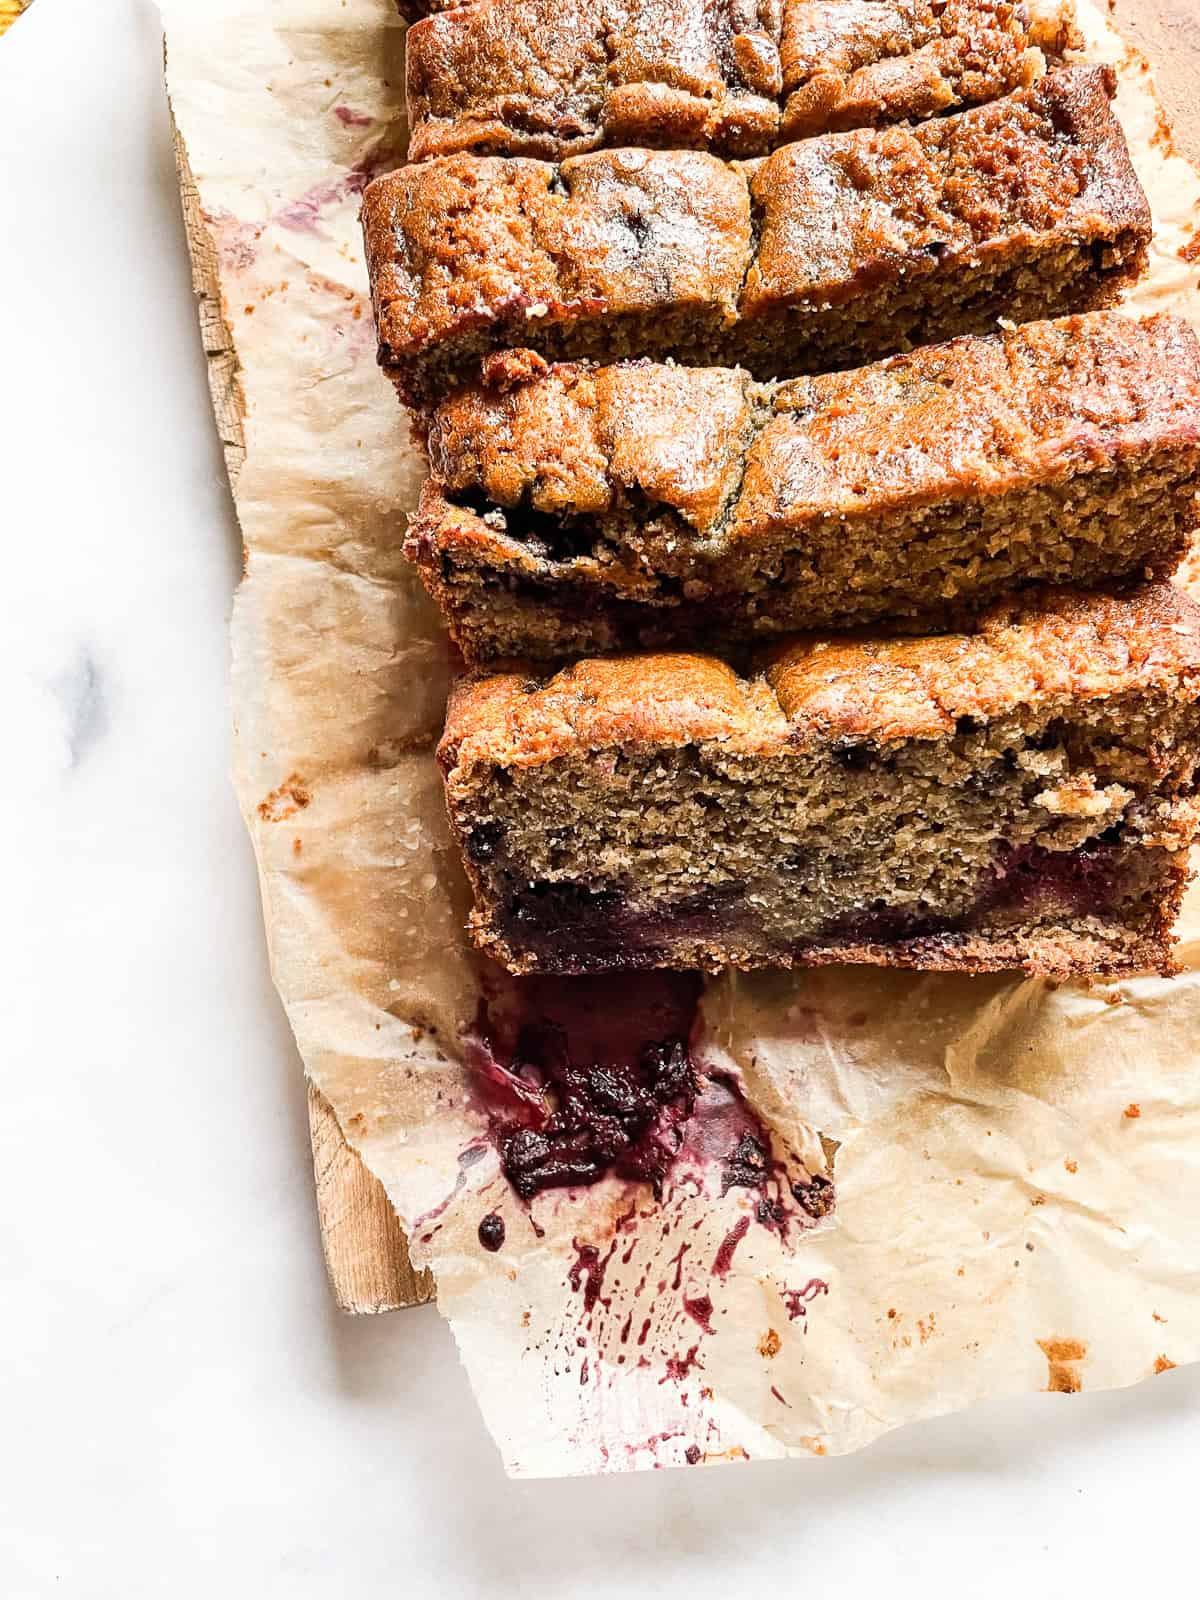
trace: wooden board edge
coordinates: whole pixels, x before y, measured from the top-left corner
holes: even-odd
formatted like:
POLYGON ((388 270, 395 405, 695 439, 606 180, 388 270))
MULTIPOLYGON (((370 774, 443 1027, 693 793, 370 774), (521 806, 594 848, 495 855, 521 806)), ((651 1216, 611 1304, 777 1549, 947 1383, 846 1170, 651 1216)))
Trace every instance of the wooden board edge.
POLYGON ((234 492, 245 456, 245 406, 235 345, 223 310, 216 248, 204 216, 185 144, 172 117, 172 129, 178 181, 202 341, 207 361, 207 374, 214 415, 223 449, 231 488, 234 492))
MULTIPOLYGON (((370 1314, 401 1309, 429 1301, 436 1291, 430 1274, 412 1269, 406 1239, 383 1188, 346 1142, 331 1106, 315 1087, 308 1085, 308 1105, 317 1210, 328 1277, 337 1306, 350 1314, 370 1314)), ((183 139, 172 122, 178 180, 212 404, 231 485, 234 491, 245 456, 244 403, 237 352, 223 312, 216 250, 205 219, 183 139)))
POLYGON ((412 1268, 405 1235, 382 1186, 347 1143, 330 1104, 311 1082, 308 1087, 308 1103, 318 1215, 328 1275, 339 1309, 352 1314, 376 1314, 429 1302, 436 1290, 430 1273, 412 1268))

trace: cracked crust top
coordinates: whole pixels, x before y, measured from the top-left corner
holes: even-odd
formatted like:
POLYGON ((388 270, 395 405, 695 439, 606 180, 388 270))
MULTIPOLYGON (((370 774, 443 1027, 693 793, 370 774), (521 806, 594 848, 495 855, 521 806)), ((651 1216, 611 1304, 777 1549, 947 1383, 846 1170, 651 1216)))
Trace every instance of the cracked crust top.
POLYGON ((981 618, 977 632, 913 639, 869 635, 796 639, 771 651, 758 675, 745 679, 712 657, 682 654, 612 657, 582 661, 544 681, 515 672, 463 679, 452 696, 438 758, 446 771, 479 763, 501 767, 537 766, 564 755, 642 745, 676 746, 717 739, 744 753, 783 754, 790 748, 829 741, 934 739, 952 732, 961 717, 985 720, 1048 701, 1096 699, 1149 688, 1194 700, 1200 692, 1200 608, 1171 584, 1151 584, 1123 597, 1058 588, 994 607, 981 618))
POLYGON ((1016 319, 1105 304, 1143 265, 1151 218, 1109 101, 1114 85, 1110 68, 1085 67, 1047 74, 1033 87, 981 108, 906 129, 833 134, 783 147, 759 162, 736 163, 693 150, 603 150, 555 164, 524 158, 450 156, 402 168, 369 184, 363 203, 363 223, 382 362, 412 403, 425 404, 501 345, 602 355, 689 353, 700 363, 748 359, 764 375, 789 354, 776 345, 781 318, 800 310, 789 337, 834 339, 841 320, 869 356, 904 343, 912 305, 947 295, 948 332, 969 331, 952 318, 968 277, 978 293, 1007 268, 1027 264, 1031 303, 1016 319), (874 294, 882 330, 869 338, 841 306, 874 294), (1053 252, 1074 258, 1097 251, 1094 274, 1074 266, 1061 285, 1045 263, 1053 252), (888 302, 894 297, 902 320, 889 341, 888 302))
POLYGON ((487 0, 449 10, 418 25, 407 39, 407 82, 412 161, 463 151, 557 159, 596 147, 647 144, 676 148, 710 148, 727 155, 758 155, 782 142, 825 131, 921 119, 994 98, 1035 80, 1044 63, 1026 7, 1014 0, 683 0, 487 0))
POLYGON ((631 493, 680 513, 702 538, 725 530, 729 539, 751 539, 765 526, 785 521, 798 527, 835 514, 882 517, 926 494, 1003 492, 1019 473, 1068 477, 1081 467, 1117 461, 1150 440, 1200 441, 1200 348, 1190 324, 1164 314, 1140 321, 1110 310, 919 349, 864 368, 760 386, 739 369, 686 367, 649 362, 549 364, 530 351, 499 353, 484 363, 481 382, 458 390, 432 413, 428 438, 431 490, 472 503, 479 494, 496 506, 570 518, 605 514, 631 493))
POLYGON ((428 441, 431 478, 453 496, 481 493, 498 506, 515 508, 527 500, 535 512, 555 515, 592 516, 609 511, 621 493, 635 492, 653 503, 674 507, 702 536, 717 525, 741 477, 740 446, 750 441, 757 389, 741 370, 722 368, 690 368, 643 361, 600 366, 590 363, 549 365, 530 352, 505 353, 485 362, 482 383, 460 391, 433 414, 428 441))

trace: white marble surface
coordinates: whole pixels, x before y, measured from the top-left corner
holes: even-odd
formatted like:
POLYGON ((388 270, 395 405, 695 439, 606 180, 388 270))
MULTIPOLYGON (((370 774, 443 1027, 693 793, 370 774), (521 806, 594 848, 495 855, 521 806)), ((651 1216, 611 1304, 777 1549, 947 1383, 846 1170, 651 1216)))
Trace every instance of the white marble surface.
POLYGON ((0 844, 5 853, 1 983, 6 1095, 0 1121, 0 1597, 158 1597, 364 1594, 639 1596, 670 1586, 690 1597, 781 1592, 901 1596, 1195 1593, 1194 1486, 1200 1462, 1200 1372, 1177 1371, 1125 1394, 1001 1403, 896 1436, 853 1460, 546 1484, 506 1482, 480 1424, 447 1331, 431 1309, 358 1323, 337 1316, 327 1296, 314 1218, 301 1071, 266 971, 252 861, 228 783, 224 628, 239 559, 195 325, 159 70, 161 36, 150 0, 41 0, 0 45, 0 487, 6 573, 0 589, 4 744, 0 844))

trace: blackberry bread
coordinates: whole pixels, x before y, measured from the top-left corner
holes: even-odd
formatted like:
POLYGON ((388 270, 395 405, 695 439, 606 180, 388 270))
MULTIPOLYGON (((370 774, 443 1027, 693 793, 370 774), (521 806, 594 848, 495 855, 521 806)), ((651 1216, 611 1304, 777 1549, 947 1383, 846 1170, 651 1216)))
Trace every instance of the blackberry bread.
MULTIPOLYGON (((734 10, 731 31, 751 31, 748 19, 757 3, 761 26, 773 37, 798 24, 802 38, 815 33, 813 49, 823 49, 822 18, 836 41, 845 40, 852 31, 840 14, 845 9, 857 14, 859 32, 871 41, 883 40, 882 45, 872 44, 872 59, 882 59, 889 50, 900 56, 912 47, 907 9, 912 0, 767 0, 749 0, 747 14, 734 10)), ((1027 0, 1029 36, 1035 45, 1057 57, 1080 46, 1073 0, 1027 0)), ((473 4, 476 0, 396 0, 397 11, 410 22, 473 4)), ((933 0, 932 11, 948 0, 933 0)), ((480 4, 491 4, 495 0, 478 0, 480 4)))
POLYGON ((1035 81, 1045 62, 1032 42, 1028 11, 1018 0, 822 0, 558 0, 480 0, 431 16, 411 29, 405 42, 411 161, 465 151, 561 159, 606 145, 709 149, 726 156, 759 156, 783 142, 826 131, 913 121, 996 98, 1035 81))
POLYGON ((726 163, 698 151, 601 150, 561 163, 461 155, 410 165, 375 180, 364 193, 364 229, 382 363, 406 401, 419 410, 475 376, 488 353, 517 346, 554 358, 672 357, 700 365, 743 365, 760 378, 857 364, 923 342, 992 329, 1000 316, 1019 322, 1107 305, 1142 272, 1151 230, 1150 214, 1109 101, 1115 82, 1110 68, 1086 67, 1047 73, 1036 85, 982 107, 908 128, 830 134, 783 147, 757 163, 726 163))
POLYGON ((471 663, 516 656, 543 661, 612 650, 685 645, 727 649, 757 637, 802 629, 839 629, 887 619, 904 627, 945 627, 1018 587, 1039 581, 1087 586, 1172 573, 1197 525, 1200 484, 1200 346, 1189 324, 1164 315, 1139 322, 1111 310, 920 349, 867 368, 765 387, 738 370, 641 364, 549 366, 528 352, 491 357, 482 384, 459 391, 433 413, 428 439, 431 468, 405 547, 471 663))
POLYGON ((665 655, 587 659, 545 681, 518 673, 464 680, 453 696, 440 752, 450 813, 476 897, 470 932, 479 946, 514 972, 580 973, 627 967, 719 968, 848 962, 973 971, 1013 968, 1048 976, 1172 971, 1171 936, 1200 812, 1196 792, 1200 739, 1200 609, 1171 585, 1147 585, 1124 598, 1058 589, 992 610, 975 634, 908 639, 806 637, 776 650, 759 675, 743 679, 711 656, 665 655))

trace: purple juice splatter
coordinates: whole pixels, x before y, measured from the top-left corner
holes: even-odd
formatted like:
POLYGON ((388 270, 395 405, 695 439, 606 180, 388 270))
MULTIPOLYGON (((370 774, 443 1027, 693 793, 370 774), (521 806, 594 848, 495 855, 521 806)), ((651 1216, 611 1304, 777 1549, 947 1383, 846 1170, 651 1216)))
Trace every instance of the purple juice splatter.
POLYGON ((727 1234, 719 1247, 712 1266, 713 1275, 723 1280, 728 1276, 737 1247, 745 1236, 750 1226, 750 1215, 744 1215, 727 1234))

